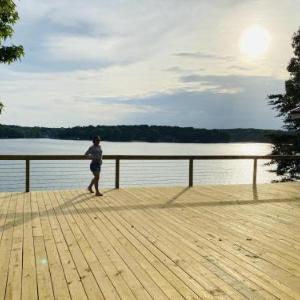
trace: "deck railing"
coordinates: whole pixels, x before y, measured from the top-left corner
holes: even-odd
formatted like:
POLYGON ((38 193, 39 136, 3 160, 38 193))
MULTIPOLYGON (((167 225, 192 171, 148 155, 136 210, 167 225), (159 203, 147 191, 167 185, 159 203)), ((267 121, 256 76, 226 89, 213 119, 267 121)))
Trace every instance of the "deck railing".
MULTIPOLYGON (((289 160, 300 161, 300 155, 269 155, 265 156, 249 155, 104 155, 103 160, 115 160, 115 183, 114 185, 117 190, 120 186, 120 160, 186 160, 189 166, 187 175, 188 179, 187 183, 189 187, 192 187, 194 182, 194 161, 197 160, 253 160, 253 173, 252 182, 255 186, 257 182, 257 160, 289 160)), ((39 161, 80 160, 89 160, 89 158, 83 155, 0 155, 0 161, 25 161, 25 192, 30 192, 30 161, 39 161)))

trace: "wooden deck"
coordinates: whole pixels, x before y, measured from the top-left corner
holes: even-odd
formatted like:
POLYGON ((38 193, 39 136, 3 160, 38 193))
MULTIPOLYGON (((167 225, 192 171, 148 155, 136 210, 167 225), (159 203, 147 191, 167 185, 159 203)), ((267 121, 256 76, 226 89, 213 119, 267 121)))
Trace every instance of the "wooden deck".
POLYGON ((99 198, 93 197, 85 191, 71 191, 16 193, 0 193, 0 299, 186 299, 300 299, 300 183, 295 183, 258 185, 256 190, 249 185, 223 186, 205 186, 190 188, 135 188, 105 191, 104 197, 99 198))

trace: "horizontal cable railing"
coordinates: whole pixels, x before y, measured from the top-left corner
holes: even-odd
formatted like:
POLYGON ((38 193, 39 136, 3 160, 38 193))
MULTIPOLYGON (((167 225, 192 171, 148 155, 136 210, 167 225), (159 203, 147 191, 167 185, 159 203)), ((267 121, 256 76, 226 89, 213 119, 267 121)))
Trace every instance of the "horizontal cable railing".
MULTIPOLYGON (((292 160, 300 163, 300 155, 278 156, 269 155, 265 156, 246 155, 128 155, 104 155, 101 173, 101 186, 118 188, 122 186, 133 186, 182 185, 194 186, 194 184, 209 183, 247 183, 251 180, 254 186, 257 182, 257 175, 261 174, 266 161, 275 160, 292 160)), ((81 188, 83 184, 87 185, 91 177, 88 162, 89 158, 82 155, 0 155, 0 191, 24 191, 48 189, 81 188)))

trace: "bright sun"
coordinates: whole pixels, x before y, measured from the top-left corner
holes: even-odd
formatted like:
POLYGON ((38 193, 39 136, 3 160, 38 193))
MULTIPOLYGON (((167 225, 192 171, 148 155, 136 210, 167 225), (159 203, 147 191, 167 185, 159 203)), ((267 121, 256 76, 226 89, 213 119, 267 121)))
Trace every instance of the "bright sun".
POLYGON ((245 30, 242 34, 240 40, 240 48, 241 52, 247 55, 247 56, 255 58, 265 53, 268 49, 271 39, 269 32, 263 27, 262 27, 258 25, 253 25, 245 30))

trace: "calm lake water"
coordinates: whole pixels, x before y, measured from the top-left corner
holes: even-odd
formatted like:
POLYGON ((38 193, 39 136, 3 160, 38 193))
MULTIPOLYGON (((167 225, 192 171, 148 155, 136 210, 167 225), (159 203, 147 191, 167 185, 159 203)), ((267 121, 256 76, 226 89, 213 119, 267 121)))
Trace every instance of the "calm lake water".
MULTIPOLYGON (((162 143, 128 142, 102 142, 103 154, 150 155, 266 155, 271 151, 271 144, 253 143, 196 144, 162 143)), ((188 161, 121 161, 120 172, 120 186, 145 186, 188 185, 188 161)), ((88 161, 31 161, 31 190, 86 188, 91 177, 88 161)), ((253 160, 212 160, 210 161, 194 161, 194 184, 239 184, 252 183, 253 160)), ((78 141, 43 139, 0 139, 0 155, 7 154, 83 154, 91 144, 89 141, 78 141)), ((0 191, 23 191, 25 187, 24 161, 0 161, 0 191)), ((106 187, 114 187, 114 161, 105 160, 102 167, 101 178, 101 186, 106 187)), ((274 173, 269 172, 271 167, 265 165, 266 161, 258 160, 258 183, 270 182, 277 178, 274 173)))

